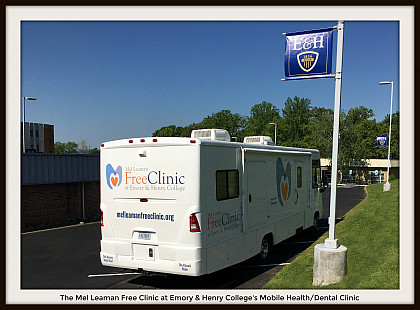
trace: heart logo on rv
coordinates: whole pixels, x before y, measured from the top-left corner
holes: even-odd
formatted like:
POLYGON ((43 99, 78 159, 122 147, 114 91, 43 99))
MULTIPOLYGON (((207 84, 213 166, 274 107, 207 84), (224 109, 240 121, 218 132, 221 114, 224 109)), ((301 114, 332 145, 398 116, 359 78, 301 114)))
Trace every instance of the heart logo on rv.
POLYGON ((113 189, 121 184, 122 178, 122 167, 120 166, 118 166, 115 170, 110 163, 106 167, 106 178, 107 184, 110 189, 113 189))
POLYGON ((114 176, 116 177, 111 177, 111 182, 114 187, 116 187, 119 180, 118 176, 114 176))
POLYGON ((281 191, 283 199, 285 200, 287 199, 288 187, 288 183, 283 183, 282 181, 281 186, 281 191))
POLYGON ((287 159, 286 158, 282 159, 280 156, 277 160, 276 165, 277 192, 277 195, 281 206, 283 206, 285 202, 289 199, 291 190, 292 179, 291 172, 291 163, 286 161, 287 159), (283 164, 283 160, 285 161, 283 164))

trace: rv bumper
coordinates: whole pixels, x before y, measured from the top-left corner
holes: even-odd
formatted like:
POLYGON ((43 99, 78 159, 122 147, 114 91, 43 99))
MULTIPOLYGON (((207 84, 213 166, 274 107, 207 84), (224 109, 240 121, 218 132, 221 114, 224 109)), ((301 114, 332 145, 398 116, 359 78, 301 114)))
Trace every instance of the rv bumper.
POLYGON ((140 269, 147 271, 161 273, 170 273, 183 275, 196 276, 202 275, 206 273, 205 266, 205 261, 202 261, 201 248, 187 248, 189 247, 176 248, 159 245, 133 244, 122 242, 119 245, 112 241, 112 246, 105 241, 101 241, 102 250, 100 254, 102 264, 107 266, 131 269, 136 270, 140 269), (123 243, 130 245, 124 248, 123 243))

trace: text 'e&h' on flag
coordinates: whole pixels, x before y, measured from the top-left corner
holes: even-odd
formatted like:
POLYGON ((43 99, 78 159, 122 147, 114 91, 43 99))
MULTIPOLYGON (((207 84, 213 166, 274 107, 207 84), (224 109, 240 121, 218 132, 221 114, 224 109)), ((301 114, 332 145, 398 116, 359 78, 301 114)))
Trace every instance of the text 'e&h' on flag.
POLYGON ((286 33, 286 44, 285 59, 284 63, 285 67, 285 80, 314 78, 331 77, 332 55, 333 27, 321 29, 290 33, 286 33))

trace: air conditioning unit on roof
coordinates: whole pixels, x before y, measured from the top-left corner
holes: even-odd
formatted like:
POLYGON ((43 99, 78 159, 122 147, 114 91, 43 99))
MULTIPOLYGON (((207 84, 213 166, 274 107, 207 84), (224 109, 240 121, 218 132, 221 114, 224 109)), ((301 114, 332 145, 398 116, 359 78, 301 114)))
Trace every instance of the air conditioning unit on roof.
POLYGON ((220 129, 201 129, 199 130, 193 130, 191 134, 191 138, 201 139, 208 140, 213 140, 229 142, 231 141, 230 133, 226 130, 220 129))
POLYGON ((249 137, 245 137, 244 139, 244 143, 258 144, 267 145, 274 145, 273 141, 272 141, 271 137, 267 136, 251 136, 249 137))

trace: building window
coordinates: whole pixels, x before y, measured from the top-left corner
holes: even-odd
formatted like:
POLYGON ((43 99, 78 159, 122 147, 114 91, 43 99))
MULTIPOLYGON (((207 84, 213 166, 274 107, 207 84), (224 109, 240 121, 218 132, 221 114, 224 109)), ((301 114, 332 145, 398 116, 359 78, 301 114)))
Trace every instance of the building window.
POLYGON ((52 144, 52 137, 49 137, 49 144, 52 144))
POLYGON ((37 129, 36 133, 36 137, 39 137, 39 131, 37 129))
POLYGON ((30 136, 33 136, 33 130, 31 128, 30 132, 30 136))
POLYGON ((218 201, 236 198, 239 197, 239 175, 238 170, 217 170, 216 173, 216 197, 218 201))

